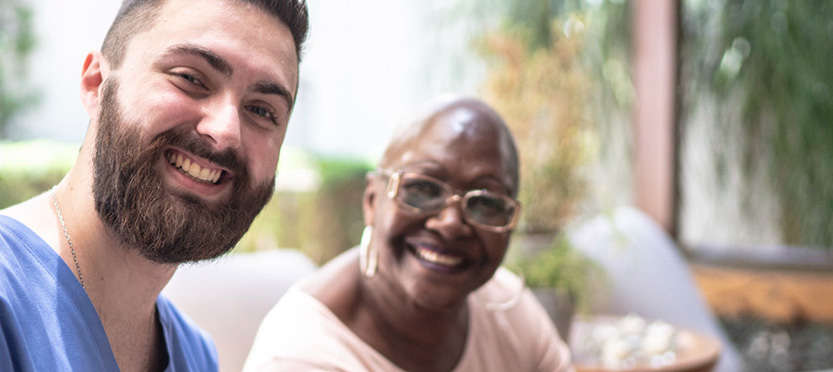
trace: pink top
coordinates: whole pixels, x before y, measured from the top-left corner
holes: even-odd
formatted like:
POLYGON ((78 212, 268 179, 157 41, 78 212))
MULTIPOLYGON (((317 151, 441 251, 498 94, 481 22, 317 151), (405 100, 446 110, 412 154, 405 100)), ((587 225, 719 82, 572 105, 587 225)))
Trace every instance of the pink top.
MULTIPOLYGON (((551 372, 572 371, 569 350, 556 331, 545 311, 517 276, 501 267, 490 281, 469 297, 471 313, 468 340, 465 351, 455 372, 504 372, 508 371, 527 372, 551 372), (522 288, 522 296, 516 296, 522 288)), ((290 289, 267 315, 261 325, 244 368, 244 372, 283 371, 380 371, 405 372, 360 339, 325 306, 296 286, 290 289)))

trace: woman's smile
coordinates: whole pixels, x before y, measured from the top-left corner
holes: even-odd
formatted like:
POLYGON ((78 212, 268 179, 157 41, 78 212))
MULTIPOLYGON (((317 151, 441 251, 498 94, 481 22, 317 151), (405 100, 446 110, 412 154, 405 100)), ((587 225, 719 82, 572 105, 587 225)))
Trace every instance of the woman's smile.
POLYGON ((430 270, 445 273, 458 273, 465 269, 470 261, 464 256, 459 253, 446 249, 439 245, 416 239, 406 239, 406 246, 408 251, 419 261, 421 265, 430 270))

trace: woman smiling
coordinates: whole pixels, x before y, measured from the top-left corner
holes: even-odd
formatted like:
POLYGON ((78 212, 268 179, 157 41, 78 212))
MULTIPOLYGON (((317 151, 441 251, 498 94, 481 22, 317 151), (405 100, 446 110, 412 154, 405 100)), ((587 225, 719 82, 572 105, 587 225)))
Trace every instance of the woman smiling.
POLYGON ((569 352, 548 317, 518 277, 500 267, 521 207, 514 198, 518 189, 518 159, 513 138, 499 115, 483 102, 472 98, 444 97, 433 101, 425 111, 390 143, 375 171, 369 174, 363 200, 365 231, 359 248, 347 251, 323 267, 318 273, 292 288, 264 319, 244 371, 547 371, 571 371, 569 352))

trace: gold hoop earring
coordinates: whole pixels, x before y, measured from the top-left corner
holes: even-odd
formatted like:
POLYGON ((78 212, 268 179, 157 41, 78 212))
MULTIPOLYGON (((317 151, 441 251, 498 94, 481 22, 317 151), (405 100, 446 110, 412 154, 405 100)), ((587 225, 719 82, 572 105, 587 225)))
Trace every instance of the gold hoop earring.
POLYGON ((372 278, 376 272, 378 262, 377 261, 378 252, 375 250, 371 250, 370 245, 373 230, 371 226, 366 226, 363 231, 360 244, 360 270, 362 274, 368 278, 372 278))

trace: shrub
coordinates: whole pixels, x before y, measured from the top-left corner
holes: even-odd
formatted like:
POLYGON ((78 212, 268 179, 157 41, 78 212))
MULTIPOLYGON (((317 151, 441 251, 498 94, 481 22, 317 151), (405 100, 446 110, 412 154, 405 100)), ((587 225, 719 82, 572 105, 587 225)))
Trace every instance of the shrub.
POLYGON ((70 144, 46 140, 0 143, 0 209, 22 202, 49 189, 60 181, 71 167, 77 155, 79 146, 75 144, 70 144))

